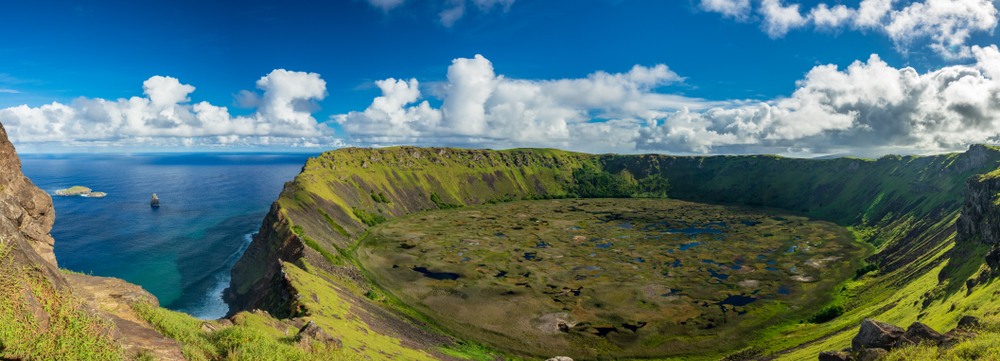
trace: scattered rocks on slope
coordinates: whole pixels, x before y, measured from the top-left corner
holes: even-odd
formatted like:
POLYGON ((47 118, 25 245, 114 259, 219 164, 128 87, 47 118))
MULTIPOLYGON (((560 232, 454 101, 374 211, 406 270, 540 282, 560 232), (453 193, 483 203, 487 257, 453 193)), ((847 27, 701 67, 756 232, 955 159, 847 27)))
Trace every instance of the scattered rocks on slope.
POLYGON ((820 353, 819 357, 819 361, 843 361, 854 360, 851 354, 840 351, 828 351, 820 353))
POLYGON ((949 347, 963 340, 977 336, 973 330, 981 324, 981 319, 971 316, 965 316, 959 322, 956 328, 944 334, 938 332, 925 324, 914 322, 905 330, 894 325, 866 318, 862 322, 858 333, 852 340, 852 347, 839 351, 828 351, 820 353, 818 357, 820 361, 877 361, 892 349, 908 345, 914 345, 923 343, 935 345, 939 347, 949 347))
POLYGON ((865 349, 858 353, 857 361, 875 361, 880 359, 885 356, 889 352, 884 349, 876 348, 872 349, 865 349))
POLYGON ((874 348, 890 349, 896 345, 905 332, 902 328, 886 323, 866 318, 862 323, 858 334, 852 340, 852 348, 859 351, 863 349, 874 348))
POLYGON ((962 329, 966 329, 966 330, 974 328, 980 326, 982 322, 982 319, 972 316, 963 316, 958 323, 957 328, 962 329))
POLYGON ((309 321, 299 332, 298 337, 298 342, 297 346, 302 349, 311 352, 313 351, 313 341, 317 341, 329 348, 338 349, 342 347, 341 341, 335 337, 329 334, 321 327, 317 325, 315 321, 309 321))

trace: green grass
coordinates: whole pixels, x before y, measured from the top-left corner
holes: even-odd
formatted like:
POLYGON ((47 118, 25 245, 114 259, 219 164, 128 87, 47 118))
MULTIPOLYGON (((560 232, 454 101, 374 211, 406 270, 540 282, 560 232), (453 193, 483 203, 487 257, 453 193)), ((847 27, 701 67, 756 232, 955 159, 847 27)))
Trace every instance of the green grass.
POLYGON ((0 358, 14 358, 29 357, 35 360, 116 360, 125 358, 124 350, 104 331, 113 326, 81 309, 83 301, 66 292, 59 292, 52 286, 39 269, 15 264, 11 253, 10 245, 0 243, 0 358), (25 298, 28 291, 49 316, 49 324, 45 329, 31 314, 25 298))
POLYGON ((378 224, 383 223, 387 220, 384 216, 376 214, 369 213, 363 209, 357 208, 353 208, 352 211, 355 216, 362 221, 365 225, 369 226, 374 226, 378 224))
MULTIPOLYGON (((963 283, 981 269, 983 253, 956 245, 951 228, 961 209, 964 179, 976 174, 994 172, 986 178, 999 176, 1000 154, 996 147, 976 146, 983 162, 971 167, 972 159, 960 153, 929 156, 884 157, 878 160, 847 158, 824 160, 791 159, 768 155, 697 157, 680 157, 661 155, 593 155, 546 149, 521 149, 498 151, 401 147, 378 149, 342 149, 311 159, 295 181, 295 192, 285 194, 278 202, 289 217, 309 230, 322 225, 326 217, 307 215, 321 199, 326 212, 340 211, 359 222, 344 225, 358 239, 368 225, 354 207, 372 212, 390 210, 393 216, 417 213, 438 205, 427 201, 432 195, 473 205, 489 202, 566 196, 574 187, 573 171, 589 164, 611 175, 631 176, 640 184, 654 175, 666 180, 670 198, 701 202, 771 207, 851 227, 859 239, 874 246, 879 253, 872 261, 880 268, 845 282, 833 301, 815 307, 843 304, 844 314, 823 324, 801 323, 805 318, 755 332, 756 345, 772 352, 802 344, 824 336, 832 336, 783 355, 781 359, 814 360, 819 351, 838 349, 850 341, 850 330, 838 333, 842 328, 855 326, 865 317, 877 316, 901 325, 918 320, 939 328, 952 326, 962 314, 981 314, 990 301, 988 295, 997 289, 995 282, 968 291, 963 283), (371 208, 369 189, 382 189, 394 199, 391 207, 371 208)), ((343 242, 321 232, 309 234, 323 245, 343 242)))
POLYGON ((361 360, 359 356, 349 350, 337 350, 320 348, 311 353, 295 347, 297 330, 290 327, 287 334, 273 327, 281 321, 264 315, 244 312, 233 317, 234 326, 211 332, 202 331, 202 324, 217 322, 200 320, 186 314, 155 307, 147 303, 140 303, 132 306, 140 318, 152 324, 157 331, 166 336, 178 340, 183 346, 184 355, 189 361, 206 360, 247 360, 361 360))
POLYGON ((60 268, 59 271, 65 274, 76 275, 81 275, 88 276, 92 275, 92 271, 89 273, 74 271, 68 269, 62 268, 60 268))
POLYGON ((616 356, 621 357, 654 357, 668 355, 708 358, 740 346, 760 328, 797 322, 817 311, 832 298, 842 280, 850 278, 866 251, 847 230, 828 223, 760 209, 699 204, 672 200, 634 199, 578 199, 509 203, 421 213, 399 218, 373 229, 357 252, 369 277, 390 294, 424 314, 453 335, 513 353, 543 356, 547 351, 574 357, 616 356), (547 334, 530 326, 542 315, 563 312, 581 322, 564 334, 547 334), (726 239, 719 241, 718 234, 688 235, 663 233, 680 221, 687 222, 684 227, 723 221, 728 226, 711 225, 712 230, 723 230, 726 239), (760 295, 771 299, 723 310, 715 304, 732 295, 760 295), (412 270, 416 267, 462 275, 456 280, 432 280, 412 270), (787 270, 794 265, 812 281, 793 280, 792 274, 764 270, 772 266, 787 270), (574 340, 581 345, 596 342, 605 344, 602 348, 557 346, 574 340), (615 328, 617 333, 606 339, 595 336, 596 328, 615 328), (804 252, 783 253, 792 246, 810 249, 806 257, 795 257, 804 252), (708 268, 728 277, 725 282, 709 276, 708 268), (706 337, 699 341, 681 342, 681 338, 695 335, 706 337), (639 332, 627 329, 637 321, 646 325, 639 332), (701 245, 684 251, 677 247, 698 241, 701 245), (742 272, 730 267, 738 261, 743 265, 742 272), (677 288, 681 296, 663 297, 677 288), (579 269, 590 266, 601 266, 599 271, 579 269), (782 286, 792 291, 787 295, 779 295, 782 286), (516 314, 509 313, 513 303, 519 309, 516 314))
POLYGON ((977 329, 978 336, 961 342, 950 348, 940 348, 925 344, 897 349, 892 351, 881 360, 886 361, 932 361, 945 360, 949 361, 968 360, 1000 360, 1000 317, 995 315, 986 318, 983 326, 977 329))
POLYGON ((342 226, 336 222, 324 211, 322 209, 316 208, 316 209, 324 218, 331 227, 340 234, 345 237, 350 237, 349 233, 342 226))
POLYGON ((444 202, 440 196, 436 193, 431 193, 430 200, 440 209, 448 209, 459 208, 463 206, 458 204, 453 204, 444 202))
POLYGON ((314 240, 304 235, 303 240, 306 244, 308 246, 318 252, 329 262, 333 265, 341 266, 346 263, 336 255, 335 255, 321 246, 314 240))

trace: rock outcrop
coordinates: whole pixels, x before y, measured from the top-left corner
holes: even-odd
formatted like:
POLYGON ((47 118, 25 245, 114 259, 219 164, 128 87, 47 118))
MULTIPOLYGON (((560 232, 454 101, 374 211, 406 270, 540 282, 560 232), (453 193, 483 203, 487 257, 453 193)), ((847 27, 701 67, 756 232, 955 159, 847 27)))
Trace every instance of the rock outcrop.
POLYGON ((38 188, 26 177, 21 172, 21 163, 12 144, 8 141, 5 129, 0 124, 0 219, 0 233, 3 243, 13 245, 14 255, 20 264, 33 264, 39 266, 55 287, 63 288, 67 285, 58 270, 54 252, 54 240, 49 233, 55 220, 55 215, 51 197, 45 192, 38 188))
MULTIPOLYGON (((180 346, 177 342, 158 333, 149 325, 138 319, 126 305, 136 302, 147 302, 157 305, 156 298, 138 286, 117 279, 77 275, 65 275, 58 269, 54 251, 55 239, 49 234, 56 218, 51 197, 36 186, 22 174, 20 160, 2 125, 0 125, 0 247, 8 257, 0 261, 1 274, 14 277, 24 275, 33 279, 45 279, 44 287, 53 289, 36 289, 21 283, 21 300, 16 297, 0 299, 4 306, 12 305, 25 308, 26 314, 37 326, 34 332, 47 332, 50 322, 54 322, 52 311, 43 306, 46 297, 55 294, 72 294, 82 299, 78 309, 109 322, 111 329, 101 330, 102 334, 110 334, 130 355, 149 354, 163 360, 184 360, 180 346)), ((2 279, 0 283, 7 284, 8 279, 2 279)))
POLYGON ((818 357, 819 361, 872 361, 877 360, 893 349, 908 345, 929 344, 941 347, 949 347, 963 340, 977 335, 975 331, 982 321, 977 318, 970 316, 964 316, 956 328, 944 334, 938 332, 926 325, 915 321, 905 330, 897 326, 867 318, 862 321, 857 335, 853 338, 851 347, 840 351, 828 351, 820 353, 818 357))
POLYGON ((152 196, 151 202, 150 203, 151 207, 159 207, 160 205, 160 201, 156 194, 154 193, 152 196))
POLYGON ((973 176, 967 179, 963 191, 964 200, 960 217, 956 220, 957 242, 978 242, 994 247, 986 257, 987 264, 994 270, 1000 269, 1000 174, 989 173, 973 176))
POLYGON ((131 306, 141 302, 148 303, 154 306, 159 306, 158 299, 152 294, 138 286, 116 278, 69 274, 65 276, 75 294, 85 300, 93 313, 113 325, 112 336, 118 342, 131 354, 147 353, 163 361, 184 360, 181 345, 175 340, 167 337, 155 331, 149 324, 138 317, 131 306))

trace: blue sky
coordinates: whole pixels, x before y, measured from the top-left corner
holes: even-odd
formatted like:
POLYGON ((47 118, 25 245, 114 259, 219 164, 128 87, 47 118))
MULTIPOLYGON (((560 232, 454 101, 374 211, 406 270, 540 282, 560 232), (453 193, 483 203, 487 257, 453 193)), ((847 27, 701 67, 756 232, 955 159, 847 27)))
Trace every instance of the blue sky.
POLYGON ((424 145, 492 148, 551 147, 592 152, 659 152, 679 154, 775 153, 804 156, 831 154, 931 153, 960 150, 970 144, 1000 140, 1000 108, 991 99, 1000 92, 1000 82, 990 70, 1000 56, 992 47, 998 10, 985 0, 863 1, 730 0, 639 1, 635 0, 356 0, 324 2, 127 2, 96 4, 54 1, 0 3, 4 41, 0 43, 0 120, 21 152, 80 151, 314 150, 348 146, 424 145))

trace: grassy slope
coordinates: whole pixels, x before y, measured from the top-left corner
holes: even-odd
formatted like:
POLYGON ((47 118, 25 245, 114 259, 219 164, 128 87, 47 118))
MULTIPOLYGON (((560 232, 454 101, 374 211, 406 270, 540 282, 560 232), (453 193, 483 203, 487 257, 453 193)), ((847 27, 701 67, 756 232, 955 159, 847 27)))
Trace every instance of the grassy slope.
POLYGON ((675 187, 670 196, 687 200, 755 205, 779 208, 853 227, 862 240, 877 246, 878 254, 868 259, 883 266, 877 275, 846 283, 837 301, 846 305, 847 314, 822 325, 785 324, 759 333, 757 345, 771 351, 785 349, 845 329, 829 338, 783 355, 786 359, 813 359, 819 351, 842 348, 853 335, 850 328, 866 316, 904 325, 917 319, 939 329, 951 328, 962 314, 982 315, 988 312, 995 284, 978 287, 967 297, 963 282, 980 270, 984 248, 955 244, 953 224, 961 208, 961 187, 968 176, 997 169, 1000 152, 991 147, 980 147, 970 154, 949 154, 925 157, 886 157, 877 161, 864 159, 805 160, 766 156, 679 157, 656 155, 621 156, 611 155, 597 156, 551 150, 478 151, 400 147, 385 149, 340 149, 310 160, 278 201, 281 211, 310 234, 317 244, 334 254, 353 245, 367 229, 352 209, 394 217, 437 207, 428 198, 435 192, 447 203, 472 205, 500 198, 566 194, 574 169, 589 161, 611 172, 627 170, 638 178, 659 172, 675 187), (375 202, 369 195, 372 191, 386 195, 388 203, 375 202), (938 273, 947 267, 940 283, 938 273))
POLYGON ((125 352, 106 332, 112 325, 81 309, 83 301, 69 293, 56 290, 40 270, 16 264, 10 254, 12 245, 0 242, 0 301, 0 344, 0 359, 18 359, 25 356, 40 360, 116 360, 125 358, 125 352), (30 304, 40 305, 49 315, 47 320, 41 321, 31 314, 30 304))

